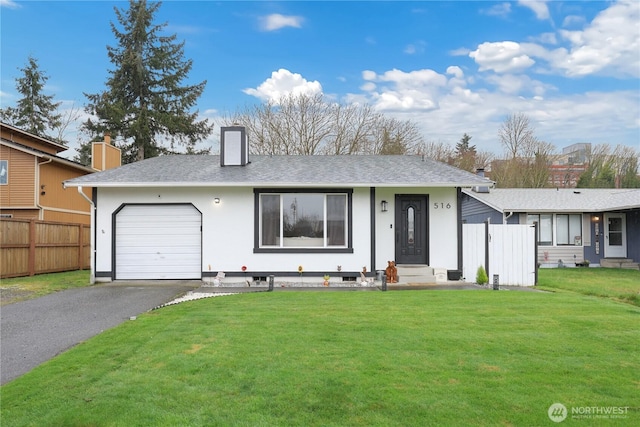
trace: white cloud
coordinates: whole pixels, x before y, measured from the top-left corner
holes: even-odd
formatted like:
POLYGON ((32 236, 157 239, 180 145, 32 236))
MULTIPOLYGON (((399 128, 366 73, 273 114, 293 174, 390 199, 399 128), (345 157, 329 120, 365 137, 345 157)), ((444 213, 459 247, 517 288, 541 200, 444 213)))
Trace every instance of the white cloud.
POLYGON ((284 96, 305 94, 312 95, 322 93, 322 85, 317 81, 308 81, 299 74, 291 72, 285 69, 279 69, 278 71, 274 71, 271 76, 256 88, 248 88, 243 90, 244 93, 258 98, 264 101, 278 102, 279 99, 284 96))
MULTIPOLYGON (((497 137, 498 129, 507 115, 515 111, 522 112, 530 117, 538 138, 551 143, 560 148, 576 142, 609 143, 637 138, 638 126, 637 107, 640 103, 639 91, 597 92, 571 95, 561 94, 555 86, 534 79, 526 75, 492 74, 482 77, 487 88, 471 87, 474 76, 466 76, 461 67, 449 66, 444 74, 425 69, 407 72, 393 69, 378 74, 369 70, 362 72, 363 83, 360 88, 361 92, 346 95, 344 101, 371 105, 386 115, 402 120, 410 120, 416 124, 427 141, 439 141, 455 144, 465 132, 472 136, 479 149, 500 155, 502 150, 497 137)), ((525 50, 536 50, 531 46, 524 45, 525 50)))
POLYGON ((466 48, 459 48, 451 51, 449 51, 449 55, 454 56, 469 56, 467 55, 471 52, 470 49, 466 48))
POLYGON ((9 92, 0 91, 0 100, 2 100, 2 106, 3 108, 7 106, 7 104, 12 104, 14 99, 16 98, 15 95, 8 93, 9 92))
POLYGON ((521 6, 527 7, 533 11, 539 20, 545 20, 549 18, 550 14, 545 0, 519 0, 518 3, 521 6))
POLYGON ((19 4, 12 0, 0 0, 0 7, 4 7, 12 9, 17 9, 21 7, 19 4))
POLYGON ((499 73, 518 72, 530 67, 535 63, 523 50, 520 44, 512 41, 504 41, 502 42, 487 42, 483 43, 474 51, 469 53, 469 56, 474 59, 480 67, 480 71, 492 70, 499 73))
POLYGON ((446 77, 430 69, 425 69, 407 72, 397 69, 393 69, 382 74, 376 76, 376 80, 383 82, 390 82, 401 88, 417 88, 431 86, 444 86, 446 83, 446 77))
POLYGON ((271 14, 266 16, 260 17, 260 28, 264 31, 273 31, 281 29, 286 27, 301 28, 304 18, 300 16, 285 15, 277 14, 271 14))
POLYGON ((407 45, 404 50, 404 53, 409 55, 418 54, 424 53, 426 44, 424 41, 418 41, 418 42, 411 44, 407 45))
MULTIPOLYGON (((424 111, 438 108, 437 101, 439 94, 448 81, 446 76, 429 69, 425 69, 406 72, 397 69, 393 69, 380 74, 369 70, 363 71, 362 76, 366 82, 359 88, 365 92, 370 104, 380 111, 424 111)), ((462 72, 458 67, 449 67, 448 72, 458 79, 462 72)))
POLYGON ((371 92, 375 90, 377 86, 376 85, 375 83, 370 82, 366 82, 360 86, 360 89, 366 92, 371 92))
POLYGON ((373 71, 369 70, 365 70, 362 72, 362 76, 364 80, 368 80, 368 81, 377 79, 376 78, 376 73, 373 71))
POLYGON ((465 76, 461 68, 457 66, 449 66, 446 71, 447 74, 452 75, 459 79, 461 79, 465 76))
POLYGON ((640 3, 635 0, 622 0, 603 11, 582 31, 575 31, 561 30, 560 35, 572 45, 569 49, 560 49, 552 53, 552 65, 570 76, 578 76, 594 74, 635 77, 640 77, 640 15, 640 3))
POLYGON ((532 41, 537 41, 544 44, 553 45, 557 45, 558 43, 556 33, 546 32, 548 33, 543 33, 538 36, 529 38, 532 41))
POLYGON ((567 15, 563 20, 562 27, 567 27, 577 25, 582 25, 585 23, 585 19, 583 16, 573 15, 567 15))
POLYGON ((494 75, 496 74, 487 76, 484 80, 495 87, 501 92, 505 94, 516 95, 532 95, 540 97, 543 96, 547 91, 556 89, 553 86, 533 79, 526 75, 494 75))
POLYGON ((511 3, 501 3, 494 5, 488 9, 482 9, 480 12, 486 15, 491 16, 507 17, 511 12, 511 3))

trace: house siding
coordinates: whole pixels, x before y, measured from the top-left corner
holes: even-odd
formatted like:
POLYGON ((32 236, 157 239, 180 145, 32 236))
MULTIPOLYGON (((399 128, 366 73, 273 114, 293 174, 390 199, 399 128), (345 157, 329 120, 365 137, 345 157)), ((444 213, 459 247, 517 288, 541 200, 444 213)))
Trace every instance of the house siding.
POLYGON ((18 207, 35 207, 36 203, 35 197, 36 189, 35 177, 36 175, 36 158, 32 155, 2 145, 0 148, 0 159, 8 161, 8 184, 0 187, 0 203, 3 208, 18 207))
POLYGON ((502 213, 492 208, 472 197, 466 194, 462 194, 462 218, 465 223, 482 223, 488 219, 491 223, 498 224, 503 224, 503 217, 502 213))
POLYGON ((584 261, 584 254, 582 246, 538 246, 538 261, 542 267, 556 267, 560 266, 560 260, 564 266, 574 266, 576 262, 580 262, 584 261))
POLYGON ((627 228, 627 257, 637 262, 640 262, 640 209, 627 212, 626 224, 627 228))
MULTIPOLYGON (((72 188, 64 189, 60 183, 69 179, 84 175, 83 173, 58 163, 48 163, 40 165, 40 178, 39 204, 43 210, 43 219, 51 221, 70 222, 88 224, 90 223, 90 205, 78 192, 76 188, 72 188)), ((90 189, 84 189, 85 194, 90 195, 90 189)))
POLYGON ((215 276, 221 270, 229 276, 242 276, 242 265, 247 267, 246 276, 273 274, 294 275, 300 265, 304 268, 301 280, 308 276, 357 276, 365 266, 369 273, 386 268, 388 261, 394 259, 395 253, 394 194, 429 194, 429 226, 430 266, 456 270, 458 245, 457 226, 457 200, 455 188, 396 188, 372 189, 368 187, 353 188, 352 197, 352 232, 353 238, 352 253, 254 253, 254 226, 255 220, 254 189, 237 187, 181 188, 101 188, 97 188, 96 241, 96 279, 101 280, 111 280, 113 264, 113 253, 114 213, 124 204, 192 203, 202 214, 202 270, 204 279, 215 276), (385 199, 389 204, 388 212, 381 212, 379 203, 385 199), (214 203, 214 198, 219 198, 221 203, 214 203), (440 204, 436 210, 435 203, 440 204))

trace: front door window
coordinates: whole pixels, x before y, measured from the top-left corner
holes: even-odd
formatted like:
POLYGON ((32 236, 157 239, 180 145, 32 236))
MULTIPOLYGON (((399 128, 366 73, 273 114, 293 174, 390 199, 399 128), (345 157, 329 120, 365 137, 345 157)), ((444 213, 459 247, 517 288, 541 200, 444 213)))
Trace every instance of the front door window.
POLYGON ((622 246, 622 218, 609 218, 609 246, 622 246))
POLYGON ((408 243, 413 244, 415 241, 415 211, 414 207, 409 207, 407 210, 407 239, 408 243))
POLYGON ((626 215, 623 213, 611 213, 609 214, 605 214, 605 240, 604 255, 608 258, 627 258, 626 237, 626 215))

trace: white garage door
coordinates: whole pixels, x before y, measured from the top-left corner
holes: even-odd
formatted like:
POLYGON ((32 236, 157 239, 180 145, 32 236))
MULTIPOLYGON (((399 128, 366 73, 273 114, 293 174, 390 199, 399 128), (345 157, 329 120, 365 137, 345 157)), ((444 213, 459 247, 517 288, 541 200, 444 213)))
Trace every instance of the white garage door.
POLYGON ((115 271, 116 279, 201 279, 201 214, 193 205, 127 205, 116 214, 115 271))

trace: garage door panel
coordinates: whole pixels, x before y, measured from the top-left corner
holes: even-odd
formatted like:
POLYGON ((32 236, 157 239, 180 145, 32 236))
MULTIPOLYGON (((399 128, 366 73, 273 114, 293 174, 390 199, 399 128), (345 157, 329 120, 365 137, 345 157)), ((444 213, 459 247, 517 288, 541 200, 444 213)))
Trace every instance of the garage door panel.
POLYGON ((124 207, 116 216, 116 279, 201 279, 201 213, 191 205, 130 205, 124 207))

